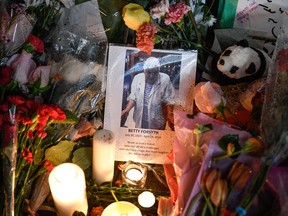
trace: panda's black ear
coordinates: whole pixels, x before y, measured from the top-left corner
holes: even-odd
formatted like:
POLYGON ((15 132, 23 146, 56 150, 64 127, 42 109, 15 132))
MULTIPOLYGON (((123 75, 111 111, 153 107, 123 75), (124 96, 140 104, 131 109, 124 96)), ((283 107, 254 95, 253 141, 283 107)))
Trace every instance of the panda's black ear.
POLYGON ((244 39, 242 40, 236 43, 238 44, 235 45, 245 47, 249 47, 249 43, 248 40, 244 39))

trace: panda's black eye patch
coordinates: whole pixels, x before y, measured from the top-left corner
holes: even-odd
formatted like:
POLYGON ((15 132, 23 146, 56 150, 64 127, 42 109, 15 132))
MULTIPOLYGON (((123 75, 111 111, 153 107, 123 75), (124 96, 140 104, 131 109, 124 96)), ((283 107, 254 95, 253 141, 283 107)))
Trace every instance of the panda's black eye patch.
POLYGON ((219 63, 220 65, 224 65, 225 63, 226 62, 222 59, 220 59, 219 63))
POLYGON ((234 66, 230 69, 230 73, 234 74, 239 68, 240 67, 234 66))
POLYGON ((233 52, 230 50, 225 50, 225 53, 224 51, 223 56, 228 56, 233 52))

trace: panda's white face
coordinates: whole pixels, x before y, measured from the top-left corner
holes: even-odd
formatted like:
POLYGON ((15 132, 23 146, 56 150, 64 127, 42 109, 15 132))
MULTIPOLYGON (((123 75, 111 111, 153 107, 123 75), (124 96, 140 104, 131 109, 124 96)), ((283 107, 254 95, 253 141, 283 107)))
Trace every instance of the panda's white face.
POLYGON ((231 78, 237 79, 255 74, 257 72, 261 65, 261 61, 259 56, 257 52, 251 48, 249 47, 244 47, 235 45, 230 47, 229 47, 221 54, 219 59, 217 63, 217 67, 219 71, 220 71, 227 76, 231 78))

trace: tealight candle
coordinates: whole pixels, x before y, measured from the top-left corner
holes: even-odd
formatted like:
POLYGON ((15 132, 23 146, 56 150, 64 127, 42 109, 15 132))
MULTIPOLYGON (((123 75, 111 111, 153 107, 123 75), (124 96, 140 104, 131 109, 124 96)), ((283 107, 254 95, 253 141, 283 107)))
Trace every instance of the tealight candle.
POLYGON ((122 171, 122 178, 123 182, 132 187, 138 188, 142 188, 145 186, 147 175, 147 166, 143 165, 143 164, 130 161, 119 167, 122 171))
POLYGON ((106 207, 102 213, 102 216, 142 216, 140 209, 138 207, 131 203, 126 201, 117 201, 119 202, 115 202, 106 207))
POLYGON ((149 208, 153 206, 154 205, 156 200, 154 194, 152 192, 148 191, 145 191, 141 193, 138 197, 138 202, 141 206, 145 208, 149 208))
POLYGON ((111 131, 106 129, 97 130, 93 137, 93 163, 92 167, 93 171, 93 177, 98 185, 104 182, 109 182, 113 180, 114 173, 115 153, 115 146, 116 142, 114 133, 111 131))
POLYGON ((130 180, 137 181, 139 181, 142 177, 143 179, 143 174, 140 170, 132 168, 133 169, 129 169, 126 173, 126 177, 130 179, 130 180))
POLYGON ((58 216, 71 216, 74 211, 78 211, 82 212, 86 215, 88 211, 88 204, 86 194, 86 186, 84 173, 82 169, 78 165, 71 163, 64 163, 55 167, 51 172, 49 176, 49 184, 53 198, 57 211, 58 216))

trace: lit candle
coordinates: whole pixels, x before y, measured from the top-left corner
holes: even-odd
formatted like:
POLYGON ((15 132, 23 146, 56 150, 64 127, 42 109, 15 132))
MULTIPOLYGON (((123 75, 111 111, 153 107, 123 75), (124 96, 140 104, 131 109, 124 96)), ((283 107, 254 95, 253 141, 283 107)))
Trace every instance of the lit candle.
POLYGON ((130 179, 130 180, 137 181, 139 181, 142 177, 143 179, 143 174, 140 170, 132 168, 133 169, 129 169, 126 173, 126 177, 130 179))
POLYGON ((102 216, 142 216, 140 209, 138 207, 131 203, 126 201, 117 201, 119 202, 115 202, 106 207, 102 213, 102 216))
POLYGON ((138 197, 138 202, 141 206, 145 208, 149 208, 153 206, 154 205, 156 200, 154 195, 153 193, 148 191, 145 191, 141 193, 138 197))
POLYGON ((122 171, 122 179, 124 183, 132 187, 138 188, 142 188, 145 186, 147 175, 147 166, 143 165, 143 164, 131 161, 128 161, 128 162, 123 165, 122 165, 119 167, 122 171))
POLYGON ((88 209, 88 204, 86 194, 86 186, 84 172, 80 167, 75 164, 71 163, 64 163, 55 167, 50 174, 49 179, 49 183, 54 202, 57 210, 58 216, 71 216, 74 211, 78 211, 83 212, 86 216, 88 209))
POLYGON ((115 153, 115 144, 116 142, 114 133, 111 131, 106 129, 97 130, 93 137, 93 163, 92 167, 93 171, 93 177, 98 185, 104 182, 109 182, 113 180, 114 173, 115 153))

